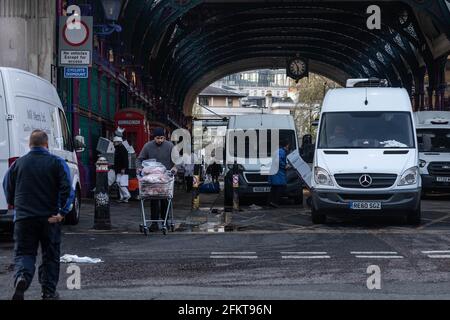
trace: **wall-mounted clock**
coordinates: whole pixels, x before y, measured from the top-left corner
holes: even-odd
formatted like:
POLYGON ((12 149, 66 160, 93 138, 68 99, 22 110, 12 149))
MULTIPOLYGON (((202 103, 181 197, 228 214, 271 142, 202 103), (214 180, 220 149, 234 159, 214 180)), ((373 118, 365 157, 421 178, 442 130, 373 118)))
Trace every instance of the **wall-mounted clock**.
POLYGON ((304 60, 297 57, 294 58, 289 60, 287 64, 287 75, 293 79, 297 81, 298 81, 303 78, 308 76, 309 72, 308 67, 308 62, 304 60))

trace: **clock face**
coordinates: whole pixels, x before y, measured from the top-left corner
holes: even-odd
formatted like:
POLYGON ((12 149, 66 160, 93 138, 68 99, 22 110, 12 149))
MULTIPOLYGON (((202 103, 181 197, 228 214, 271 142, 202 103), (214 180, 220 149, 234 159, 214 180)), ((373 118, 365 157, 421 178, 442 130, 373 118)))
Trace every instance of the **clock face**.
POLYGON ((293 59, 289 64, 289 70, 292 75, 296 77, 302 76, 305 73, 306 69, 306 63, 299 59, 293 59))

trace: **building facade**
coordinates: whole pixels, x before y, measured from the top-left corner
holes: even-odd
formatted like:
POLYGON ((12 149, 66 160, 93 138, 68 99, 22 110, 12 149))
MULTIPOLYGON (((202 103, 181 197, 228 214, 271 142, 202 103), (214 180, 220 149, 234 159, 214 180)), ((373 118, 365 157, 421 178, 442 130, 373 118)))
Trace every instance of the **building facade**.
POLYGON ((213 85, 224 88, 234 90, 246 95, 246 97, 241 102, 243 106, 261 107, 266 107, 266 96, 271 93, 274 103, 290 97, 290 88, 292 84, 291 79, 286 76, 286 71, 282 69, 276 70, 262 69, 234 74, 226 77, 214 83, 213 85))

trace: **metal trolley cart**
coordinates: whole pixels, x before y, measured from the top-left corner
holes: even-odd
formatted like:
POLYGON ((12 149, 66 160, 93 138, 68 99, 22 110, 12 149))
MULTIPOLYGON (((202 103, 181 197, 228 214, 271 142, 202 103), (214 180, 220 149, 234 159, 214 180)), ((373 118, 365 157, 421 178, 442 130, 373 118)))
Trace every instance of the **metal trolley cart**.
MULTIPOLYGON (((169 229, 173 232, 175 227, 173 217, 173 203, 174 185, 175 179, 173 175, 169 175, 170 179, 169 182, 161 183, 152 183, 144 181, 141 176, 139 179, 139 199, 141 203, 141 207, 142 219, 143 222, 140 226, 140 232, 147 236, 149 232, 148 224, 157 223, 162 223, 162 231, 165 236, 167 234, 169 229), (145 208, 145 202, 151 200, 167 200, 168 204, 166 212, 164 216, 164 220, 152 220, 147 219, 145 208)), ((151 216, 151 208, 149 211, 151 216)))

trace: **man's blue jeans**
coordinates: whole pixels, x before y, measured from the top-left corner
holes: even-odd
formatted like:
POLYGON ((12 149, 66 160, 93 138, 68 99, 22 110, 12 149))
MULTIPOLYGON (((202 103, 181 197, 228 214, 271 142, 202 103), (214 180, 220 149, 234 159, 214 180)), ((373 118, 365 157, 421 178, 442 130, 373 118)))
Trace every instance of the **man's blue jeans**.
POLYGON ((36 260, 39 244, 42 252, 42 263, 39 268, 39 282, 42 287, 42 293, 50 295, 54 294, 59 280, 60 258, 61 228, 60 224, 50 224, 47 218, 36 218, 24 220, 16 221, 14 228, 15 252, 15 284, 19 277, 23 277, 27 282, 27 290, 30 285, 34 277, 36 260))

